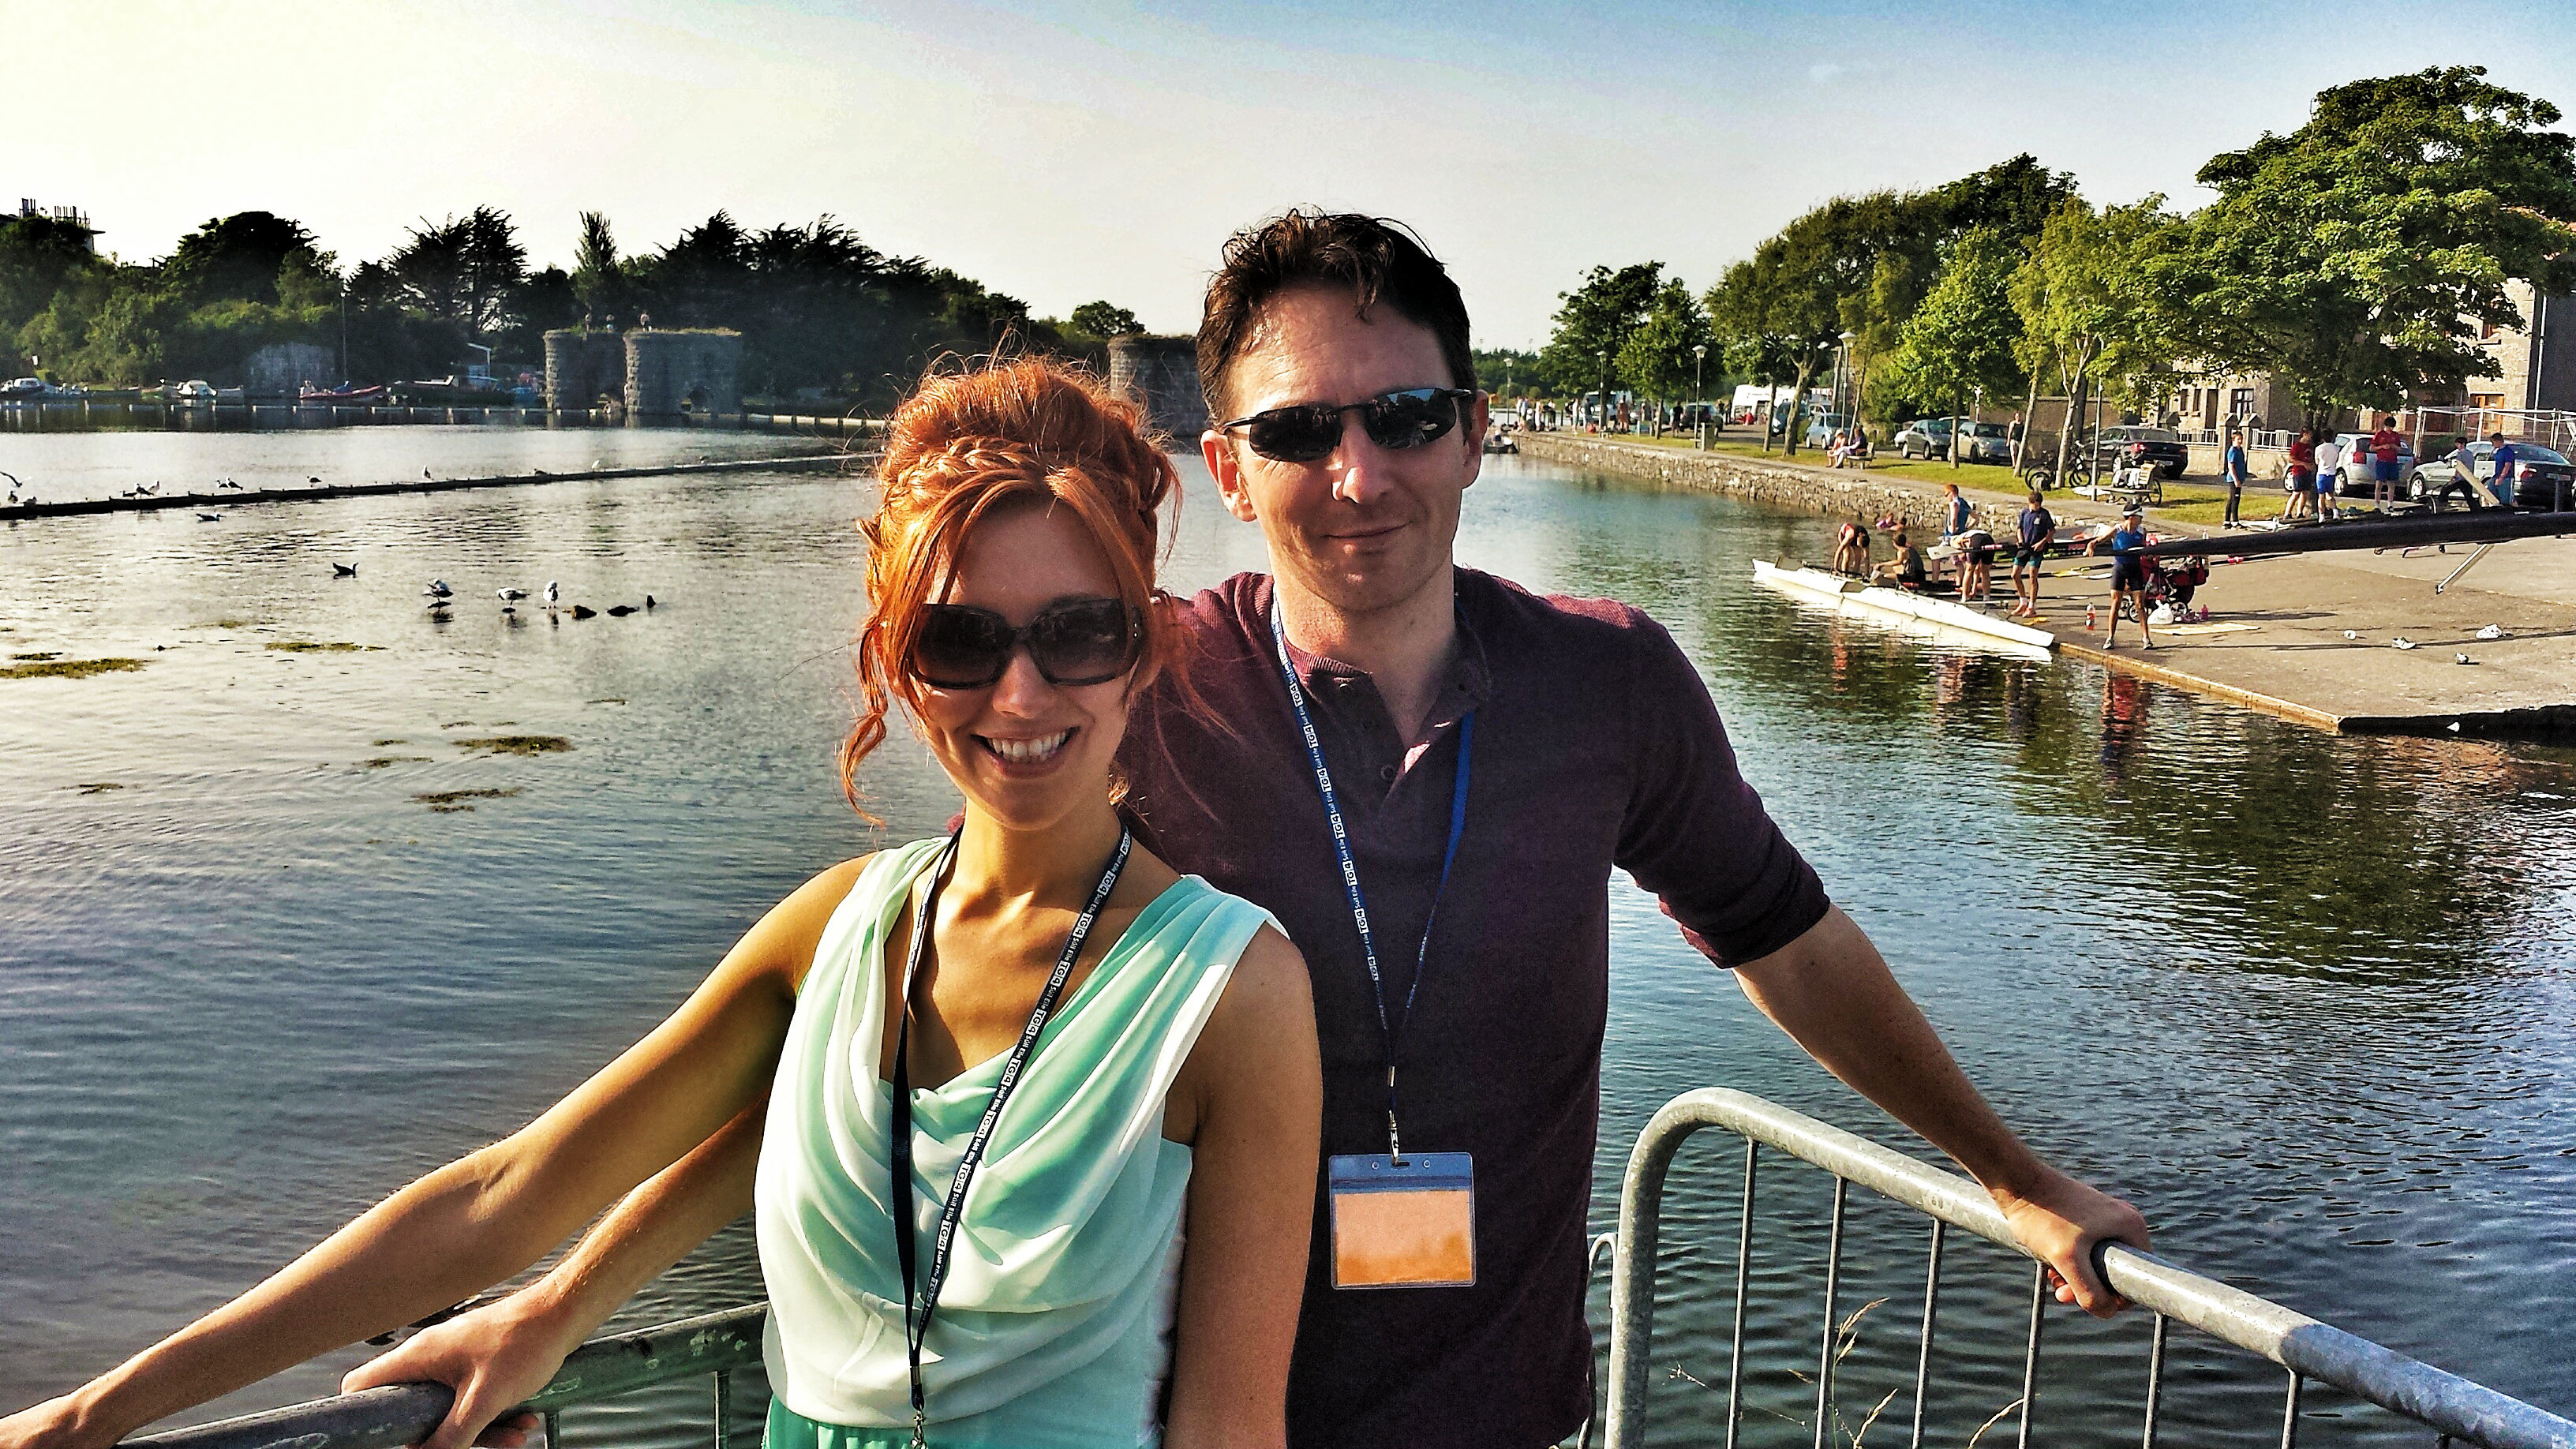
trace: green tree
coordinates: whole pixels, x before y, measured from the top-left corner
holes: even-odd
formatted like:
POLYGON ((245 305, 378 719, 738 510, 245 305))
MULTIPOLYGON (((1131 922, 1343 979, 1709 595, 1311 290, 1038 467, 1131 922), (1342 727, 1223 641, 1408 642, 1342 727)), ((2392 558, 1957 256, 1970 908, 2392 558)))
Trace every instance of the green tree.
POLYGON ((2318 92, 2309 121, 2297 130, 2212 159, 2197 178, 2220 195, 2160 247, 2148 263, 2158 294, 2175 299, 2178 327, 2193 351, 2215 365, 2272 372, 2290 384, 2313 426, 2325 426, 2342 406, 2392 408, 2424 382, 2455 386, 2487 365, 2476 344, 2479 323, 2513 329, 2524 324, 2505 287, 2518 278, 2548 296, 2576 288, 2576 138, 2552 129, 2562 116, 2552 104, 2488 83, 2482 67, 2452 67, 2353 82, 2318 92))
POLYGON ((185 306, 192 308, 233 301, 278 304, 281 273, 310 278, 332 273, 331 259, 319 250, 311 233, 299 223, 264 211, 249 211, 210 220, 182 239, 160 268, 161 279, 185 306))
POLYGON ((1718 378, 1722 381, 1724 360, 1701 304, 1681 281, 1673 278, 1657 290, 1644 322, 1630 333, 1614 358, 1618 377, 1634 391, 1661 401, 1691 396, 1694 388, 1708 374, 1694 348, 1719 352, 1718 378))
POLYGON ((454 323, 474 338, 498 331, 508 324, 510 296, 527 275, 525 251, 507 214, 486 205, 465 216, 434 223, 424 220, 383 264, 401 302, 434 320, 454 323))
POLYGON ((1538 352, 1505 348, 1501 349, 1478 349, 1471 352, 1479 388, 1498 397, 1531 395, 1543 379, 1538 352))
POLYGON ((2042 367, 2055 370, 2068 400, 2067 425, 2061 429, 2055 467, 2062 476, 2089 386, 2131 401, 2150 401, 2171 380, 2178 346, 2171 328, 2171 310, 2146 272, 2147 261, 2169 242, 2175 223, 2162 208, 2163 197, 2152 195, 2135 204, 2097 212, 2080 197, 2069 198, 2047 222, 2028 258, 2013 273, 2009 293, 2023 333, 2016 357, 2031 374, 2034 394, 2042 367))
POLYGON ((1732 266, 1707 296, 1707 314, 1733 365, 1760 383, 1789 389, 1789 412, 1783 427, 1783 454, 1795 455, 1807 388, 1839 348, 1845 299, 1858 296, 1867 286, 1878 261, 1869 241, 1871 208, 1850 199, 1838 199, 1804 215, 1758 246, 1753 256, 1732 266))
MULTIPOLYGON (((2019 260, 2012 245, 1996 232, 1981 227, 1964 234, 1952 248, 1927 296, 1905 324, 1889 377, 1906 401, 1926 411, 1943 411, 1955 418, 1980 390, 2003 398, 2023 381, 2014 351, 2022 328, 2009 291, 2019 260)), ((1950 460, 1957 467, 1960 449, 1953 445, 1950 460)))
POLYGON ((609 219, 600 211, 584 211, 579 215, 579 235, 570 283, 583 313, 603 324, 630 310, 632 286, 626 266, 622 263, 609 219))
POLYGON ((1069 330, 1089 337, 1103 339, 1142 334, 1147 330, 1132 311, 1103 300, 1096 300, 1076 307, 1065 324, 1069 330))
MULTIPOLYGON (((78 311, 79 297, 61 298, 65 290, 101 286, 113 269, 92 254, 89 234, 73 223, 44 216, 0 215, 0 339, 15 338, 41 315, 63 305, 78 311)), ((77 326, 70 346, 59 345, 61 317, 46 332, 44 345, 23 341, 17 350, 50 358, 77 347, 77 326)))
POLYGON ((1611 364, 1616 363, 1631 334, 1644 325, 1664 284, 1659 261, 1618 268, 1594 266, 1576 290, 1561 294, 1550 339, 1540 353, 1539 368, 1546 382, 1562 395, 1579 396, 1603 385, 1611 364))

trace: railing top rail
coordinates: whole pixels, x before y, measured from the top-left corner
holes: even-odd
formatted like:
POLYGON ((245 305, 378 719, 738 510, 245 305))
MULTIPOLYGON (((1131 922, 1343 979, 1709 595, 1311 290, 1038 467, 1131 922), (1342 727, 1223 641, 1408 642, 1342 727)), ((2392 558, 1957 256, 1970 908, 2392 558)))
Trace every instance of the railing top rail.
MULTIPOLYGON (((396 1449, 421 1442, 446 1416, 454 1397, 447 1385, 411 1384, 383 1387, 127 1440, 119 1449, 396 1449)), ((669 1381, 727 1371, 759 1361, 766 1304, 755 1304, 591 1340, 572 1353, 555 1376, 525 1407, 550 1411, 669 1381)))
MULTIPOLYGON (((2194 1327, 2300 1374, 2328 1383, 2461 1440, 2491 1449, 2576 1449, 2576 1423, 2204 1275, 2116 1243, 2099 1250, 2097 1260, 2111 1286, 2130 1301, 2194 1327)), ((1749 1093, 1709 1087, 1678 1096, 1654 1116, 1632 1152, 1630 1178, 1659 1181, 1680 1141, 1701 1128, 1716 1125, 1777 1149, 2028 1257, 1986 1190, 1964 1176, 1937 1168, 1749 1093)))

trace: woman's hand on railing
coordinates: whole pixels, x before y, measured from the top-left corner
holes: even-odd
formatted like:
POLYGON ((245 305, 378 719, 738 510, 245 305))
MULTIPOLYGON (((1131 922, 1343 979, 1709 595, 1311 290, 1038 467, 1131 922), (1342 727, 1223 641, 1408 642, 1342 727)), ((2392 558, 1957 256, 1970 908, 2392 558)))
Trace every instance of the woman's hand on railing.
POLYGON ((589 1327, 557 1313, 542 1283, 418 1332, 393 1349, 348 1372, 341 1385, 344 1393, 394 1384, 444 1383, 456 1392, 447 1417, 419 1449, 522 1449, 540 1422, 536 1413, 512 1411, 549 1383, 589 1327))
POLYGON ((2145 1252, 2149 1247, 2148 1225, 2134 1206, 2044 1165, 2043 1174, 2024 1194, 1995 1189, 1992 1195, 2022 1245, 2048 1264, 2050 1281, 2059 1302, 2074 1305, 2098 1317, 2110 1317, 2130 1304, 2100 1279, 2096 1267, 2096 1245, 2115 1240, 2145 1252))

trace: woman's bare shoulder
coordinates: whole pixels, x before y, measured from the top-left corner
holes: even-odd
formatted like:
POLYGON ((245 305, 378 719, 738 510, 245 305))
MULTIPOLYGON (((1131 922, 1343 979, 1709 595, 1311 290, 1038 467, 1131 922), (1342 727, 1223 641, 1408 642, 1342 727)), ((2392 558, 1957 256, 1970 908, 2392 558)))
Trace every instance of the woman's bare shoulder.
POLYGON ((771 908, 741 939, 728 958, 728 967, 778 977, 792 991, 811 967, 815 949, 834 915, 876 853, 847 859, 816 874, 771 908))

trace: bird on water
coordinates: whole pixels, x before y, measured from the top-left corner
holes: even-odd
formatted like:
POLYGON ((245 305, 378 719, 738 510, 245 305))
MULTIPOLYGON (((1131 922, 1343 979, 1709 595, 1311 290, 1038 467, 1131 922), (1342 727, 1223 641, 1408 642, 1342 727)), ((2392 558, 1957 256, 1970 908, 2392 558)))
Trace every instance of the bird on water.
POLYGON ((453 589, 444 580, 433 579, 424 591, 425 595, 445 601, 453 596, 453 589))
POLYGON ((546 604, 550 609, 559 603, 559 587, 557 582, 551 580, 544 586, 543 597, 546 604))
POLYGON ((639 611, 636 605, 619 604, 609 607, 605 612, 612 617, 624 617, 639 611))
POLYGON ((356 564, 345 564, 334 562, 332 566, 335 578, 351 578, 357 576, 358 569, 356 564))
POLYGON ((577 620, 587 619, 595 616, 597 611, 583 605, 575 604, 570 611, 572 617, 577 620))
POLYGON ((496 591, 497 597, 506 602, 514 602, 528 597, 528 591, 518 588, 506 587, 496 591))
POLYGON ((198 521, 212 522, 221 521, 221 514, 200 511, 195 514, 198 521))

